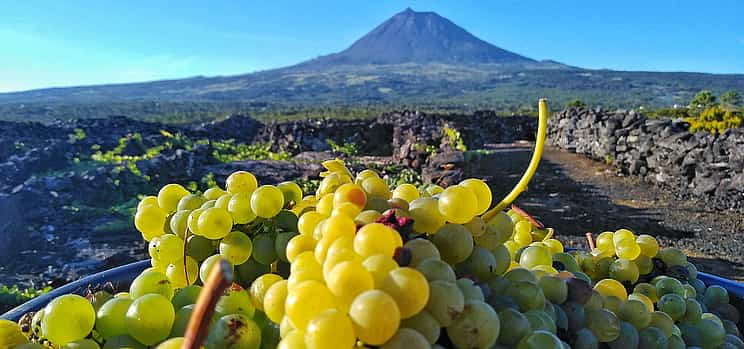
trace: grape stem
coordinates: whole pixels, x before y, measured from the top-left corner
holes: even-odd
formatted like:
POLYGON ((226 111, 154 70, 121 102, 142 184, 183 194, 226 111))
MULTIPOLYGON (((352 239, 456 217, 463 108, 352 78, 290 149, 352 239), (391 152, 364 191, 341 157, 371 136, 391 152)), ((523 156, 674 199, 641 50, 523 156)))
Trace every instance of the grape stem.
POLYGON ((591 232, 587 232, 585 235, 587 240, 587 242, 590 248, 590 250, 594 250, 596 247, 595 242, 593 238, 593 234, 591 232))
POLYGON ((181 349, 196 349, 201 347, 203 342, 207 335, 210 323, 215 311, 215 307, 225 289, 231 285, 234 277, 233 271, 228 262, 224 259, 220 257, 220 261, 213 266, 206 283, 198 298, 188 324, 184 337, 184 341, 181 349))
POLYGON ((523 192, 527 190, 527 186, 537 169, 543 153, 547 131, 547 126, 548 112, 546 99, 543 98, 539 100, 538 128, 534 152, 527 168, 520 180, 508 195, 492 209, 485 213, 482 217, 485 221, 488 221, 512 203, 523 192))

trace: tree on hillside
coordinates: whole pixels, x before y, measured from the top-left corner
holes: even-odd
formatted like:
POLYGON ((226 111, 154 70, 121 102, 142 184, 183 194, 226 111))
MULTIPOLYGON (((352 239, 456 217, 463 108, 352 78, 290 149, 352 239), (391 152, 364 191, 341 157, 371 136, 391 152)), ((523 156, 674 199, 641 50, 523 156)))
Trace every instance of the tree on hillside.
POLYGON ((732 91, 728 91, 721 95, 720 100, 721 106, 725 109, 730 110, 738 108, 742 105, 742 100, 740 95, 736 91, 730 90, 732 91))
POLYGON ((690 102, 690 108, 704 108, 709 107, 714 105, 716 101, 716 97, 711 91, 707 90, 702 90, 696 94, 690 102))
POLYGON ((566 108, 585 108, 587 107, 586 103, 578 99, 573 99, 566 104, 566 108))

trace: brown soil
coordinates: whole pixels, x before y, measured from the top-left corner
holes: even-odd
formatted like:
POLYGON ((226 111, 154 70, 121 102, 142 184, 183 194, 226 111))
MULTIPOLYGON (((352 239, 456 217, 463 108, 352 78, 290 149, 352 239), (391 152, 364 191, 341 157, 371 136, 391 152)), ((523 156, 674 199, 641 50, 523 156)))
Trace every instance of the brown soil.
MULTIPOLYGON (((681 200, 675 197, 668 188, 661 188, 632 176, 618 176, 614 168, 583 156, 554 149, 547 149, 528 190, 517 199, 516 204, 537 218, 547 226, 555 228, 557 235, 569 246, 586 248, 585 232, 598 233, 625 227, 639 234, 649 234, 657 237, 663 246, 675 246, 683 249, 700 270, 744 282, 744 214, 734 212, 712 210, 696 200, 681 200)), ((496 196, 506 194, 520 178, 529 161, 532 151, 531 147, 523 145, 495 146, 492 154, 482 156, 469 171, 472 176, 488 178, 496 196)))

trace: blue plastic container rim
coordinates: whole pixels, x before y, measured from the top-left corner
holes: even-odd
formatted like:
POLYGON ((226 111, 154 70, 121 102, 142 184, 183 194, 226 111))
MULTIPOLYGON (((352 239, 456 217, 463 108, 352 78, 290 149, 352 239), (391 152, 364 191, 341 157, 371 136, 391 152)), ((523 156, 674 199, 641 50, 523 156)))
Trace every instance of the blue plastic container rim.
MULTIPOLYGON (((29 312, 35 312, 44 307, 52 300, 57 297, 67 294, 75 294, 84 295, 90 286, 100 285, 108 283, 112 283, 116 290, 123 286, 128 286, 134 278, 144 270, 151 266, 150 260, 143 260, 107 270, 91 275, 53 290, 46 294, 33 299, 14 308, 0 316, 0 318, 13 321, 17 321, 25 314, 29 312)), ((731 280, 703 272, 698 272, 698 278, 708 286, 713 285, 717 285, 725 288, 730 293, 744 300, 744 285, 731 280)))

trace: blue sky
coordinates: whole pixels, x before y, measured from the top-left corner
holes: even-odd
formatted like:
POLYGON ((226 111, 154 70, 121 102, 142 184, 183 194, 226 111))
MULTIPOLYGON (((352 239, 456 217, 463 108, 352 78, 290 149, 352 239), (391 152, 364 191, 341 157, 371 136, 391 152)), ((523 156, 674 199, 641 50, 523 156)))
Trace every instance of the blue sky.
POLYGON ((284 66, 346 48, 355 40, 389 17, 409 6, 418 11, 434 11, 452 20, 477 36, 498 46, 537 59, 553 59, 580 67, 634 70, 695 71, 722 73, 744 73, 744 1, 732 0, 710 1, 635 0, 615 1, 467 1, 288 1, 139 1, 36 0, 32 1, 8 1, 0 3, 0 92, 47 87, 155 80, 204 75, 231 75, 284 66))

